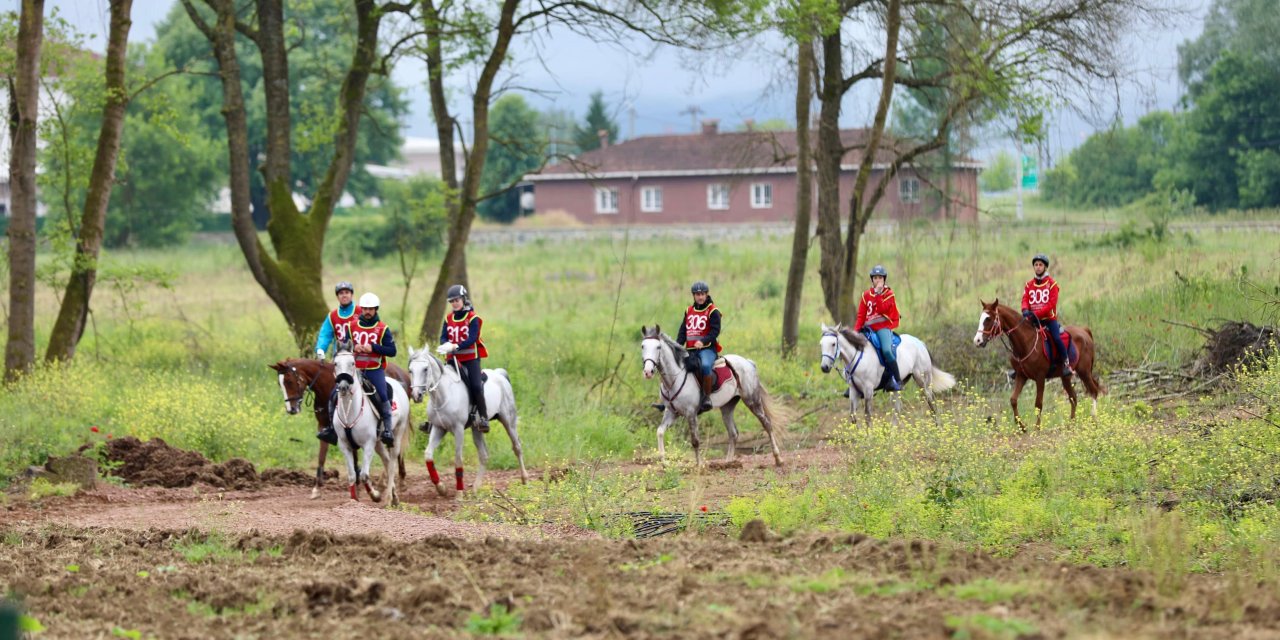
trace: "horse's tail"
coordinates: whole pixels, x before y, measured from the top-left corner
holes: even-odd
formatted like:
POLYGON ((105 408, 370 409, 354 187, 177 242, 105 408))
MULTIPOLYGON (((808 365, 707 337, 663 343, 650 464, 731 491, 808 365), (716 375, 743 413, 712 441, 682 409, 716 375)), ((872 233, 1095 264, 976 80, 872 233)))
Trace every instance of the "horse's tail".
POLYGON ((931 378, 930 390, 940 392, 952 389, 956 384, 956 380, 954 376, 934 366, 933 365, 930 378, 931 378))
POLYGON ((494 368, 496 369, 491 369, 491 371, 502 376, 504 378, 510 383, 510 378, 509 374, 505 368, 494 368))
POLYGON ((1081 373, 1080 378, 1090 396, 1096 400, 1100 395, 1104 395, 1108 392, 1093 372, 1093 367, 1097 362, 1097 346, 1090 327, 1083 327, 1084 332, 1088 335, 1094 353, 1094 357, 1087 372, 1081 373))

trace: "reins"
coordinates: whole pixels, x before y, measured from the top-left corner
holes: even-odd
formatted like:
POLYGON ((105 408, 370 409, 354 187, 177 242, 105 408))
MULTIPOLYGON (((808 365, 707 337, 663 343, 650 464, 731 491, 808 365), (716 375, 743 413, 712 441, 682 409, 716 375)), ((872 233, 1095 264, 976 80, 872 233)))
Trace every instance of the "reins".
POLYGON ((1009 336, 1014 331, 1025 321, 1025 318, 1020 318, 1018 323, 1008 330, 1004 329, 1002 320, 998 307, 995 313, 995 320, 991 332, 985 330, 981 333, 989 339, 992 337, 999 337, 1006 350, 1019 364, 1023 363, 1035 353, 1039 344, 1040 332, 1037 327, 1033 327, 1033 343, 1028 353, 1024 356, 1018 357, 1012 346, 1012 341, 1009 336))

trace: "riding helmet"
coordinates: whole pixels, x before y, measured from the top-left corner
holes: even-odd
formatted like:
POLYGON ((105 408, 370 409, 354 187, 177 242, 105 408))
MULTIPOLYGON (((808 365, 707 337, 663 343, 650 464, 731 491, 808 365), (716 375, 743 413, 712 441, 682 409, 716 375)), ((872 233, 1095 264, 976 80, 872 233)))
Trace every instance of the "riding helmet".
POLYGON ((885 268, 881 265, 875 265, 870 272, 870 277, 879 276, 887 278, 887 272, 885 268))
POLYGON ((367 309, 380 307, 380 300, 376 294, 369 292, 362 294, 359 300, 359 307, 367 309))
POLYGON ((709 288, 708 284, 704 281, 699 280, 693 283, 691 287, 691 293, 709 293, 709 288))
POLYGON ((334 292, 336 296, 339 293, 344 290, 354 292, 354 287, 350 282, 346 281, 340 281, 335 287, 334 292))
POLYGON ((451 301, 455 299, 467 297, 468 293, 467 289, 462 284, 456 284, 449 287, 447 294, 447 299, 451 301))
POLYGON ((1046 254, 1038 254, 1033 257, 1032 264, 1034 267, 1035 262, 1039 261, 1044 263, 1047 269, 1050 265, 1050 261, 1046 254))

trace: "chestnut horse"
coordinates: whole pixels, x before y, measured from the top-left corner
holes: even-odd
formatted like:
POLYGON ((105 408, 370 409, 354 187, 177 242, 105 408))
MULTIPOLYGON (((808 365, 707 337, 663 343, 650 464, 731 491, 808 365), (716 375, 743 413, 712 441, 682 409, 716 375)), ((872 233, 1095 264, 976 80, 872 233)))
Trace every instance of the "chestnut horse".
MULTIPOLYGON (((297 415, 305 403, 313 404, 313 412, 320 430, 330 424, 328 401, 335 386, 334 368, 331 363, 311 358, 291 358, 267 366, 277 372, 285 403, 285 411, 290 415, 297 415)), ((320 441, 315 479, 311 493, 311 499, 319 498, 324 478, 324 467, 329 446, 328 442, 320 441)), ((405 389, 409 388, 409 376, 402 368, 391 362, 387 362, 387 377, 399 380, 405 389)), ((404 481, 405 467, 401 458, 399 466, 400 482, 404 481)))
MULTIPOLYGON (((975 346, 984 347, 991 339, 999 337, 1009 354, 1009 362, 1015 374, 1012 395, 1010 401, 1016 422, 1022 430, 1027 430, 1018 413, 1018 398, 1026 381, 1033 380, 1036 384, 1037 429, 1040 425, 1045 382, 1047 378, 1060 377, 1071 404, 1071 419, 1076 418, 1077 398, 1070 376, 1064 375, 1063 367, 1051 365, 1038 327, 1029 322, 1017 311, 999 303, 998 299, 989 304, 980 301, 983 307, 974 341, 975 346)), ((1092 371, 1095 361, 1095 345, 1091 331, 1085 326, 1063 326, 1063 332, 1070 335, 1078 356, 1074 369, 1092 400, 1092 415, 1096 415, 1098 397, 1106 392, 1092 371)))

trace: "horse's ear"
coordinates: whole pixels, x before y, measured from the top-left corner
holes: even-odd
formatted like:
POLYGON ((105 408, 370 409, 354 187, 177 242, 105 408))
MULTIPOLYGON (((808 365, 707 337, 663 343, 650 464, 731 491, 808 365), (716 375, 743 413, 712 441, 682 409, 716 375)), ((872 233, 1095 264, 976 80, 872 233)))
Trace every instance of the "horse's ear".
POLYGON ((409 358, 411 360, 412 360, 415 353, 415 352, 414 348, 410 345, 408 346, 409 358))
POLYGON ((992 307, 996 307, 999 305, 999 301, 998 296, 997 298, 993 300, 992 307))
POLYGON ((272 364, 267 365, 269 369, 272 369, 278 372, 283 372, 283 366, 280 362, 272 364))
POLYGON ((659 325, 655 324, 652 330, 653 331, 653 335, 658 336, 656 335, 661 335, 661 330, 659 325))
POLYGON ((647 337, 648 333, 648 327, 642 324, 641 332, 642 338, 647 337))

